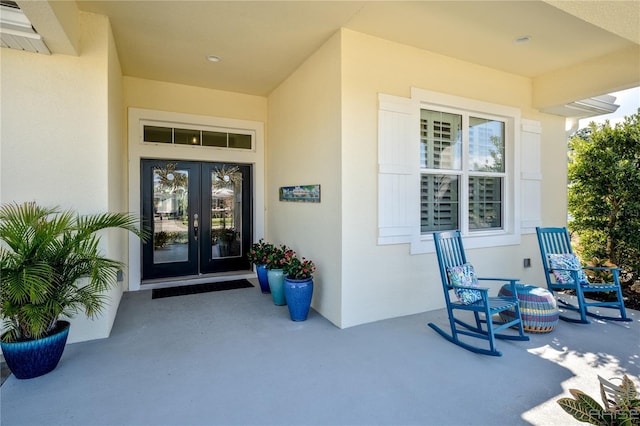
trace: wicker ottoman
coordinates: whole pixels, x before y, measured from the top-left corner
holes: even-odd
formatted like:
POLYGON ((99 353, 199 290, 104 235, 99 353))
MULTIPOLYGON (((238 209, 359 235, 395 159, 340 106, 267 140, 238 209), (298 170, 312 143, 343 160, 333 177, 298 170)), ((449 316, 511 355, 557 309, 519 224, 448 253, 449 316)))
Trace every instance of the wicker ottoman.
MULTIPOLYGON (((559 321, 559 313, 556 301, 553 295, 548 290, 532 285, 516 284, 517 295, 519 302, 521 315, 523 322, 523 328, 526 332, 535 333, 543 333, 552 332, 559 321)), ((515 316, 514 310, 500 312, 500 316, 504 322, 512 320, 515 316)), ((505 285, 499 290, 499 295, 504 296, 512 296, 511 290, 509 285, 505 285)))

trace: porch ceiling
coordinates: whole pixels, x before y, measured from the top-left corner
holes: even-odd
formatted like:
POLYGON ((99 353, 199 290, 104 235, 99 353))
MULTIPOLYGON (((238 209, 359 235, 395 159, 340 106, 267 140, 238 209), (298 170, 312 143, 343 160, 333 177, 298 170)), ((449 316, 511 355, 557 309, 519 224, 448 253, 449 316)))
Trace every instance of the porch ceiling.
MULTIPOLYGON (((77 1, 80 10, 109 16, 123 72, 130 76, 263 96, 268 94, 333 34, 342 27, 500 70, 532 78, 557 73, 640 45, 640 1, 530 1, 169 1, 77 1), (217 55, 223 59, 218 63, 207 62, 207 55, 217 55), (522 36, 532 37, 528 43, 515 43, 515 39, 522 36)), ((18 1, 29 17, 36 2, 18 1)))

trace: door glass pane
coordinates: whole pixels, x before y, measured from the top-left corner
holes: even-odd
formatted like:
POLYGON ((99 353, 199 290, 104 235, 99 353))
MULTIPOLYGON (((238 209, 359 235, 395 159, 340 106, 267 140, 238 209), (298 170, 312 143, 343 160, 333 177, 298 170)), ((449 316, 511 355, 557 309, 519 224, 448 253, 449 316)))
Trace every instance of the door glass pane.
POLYGON ((221 165, 211 171, 211 218, 212 258, 231 257, 241 256, 242 250, 241 244, 242 238, 242 175, 238 168, 221 165))
POLYGON ((154 208, 153 229, 154 263, 184 262, 188 260, 188 226, 189 222, 188 197, 188 187, 189 175, 188 170, 177 170, 175 164, 168 164, 164 167, 153 167, 153 204, 154 208))

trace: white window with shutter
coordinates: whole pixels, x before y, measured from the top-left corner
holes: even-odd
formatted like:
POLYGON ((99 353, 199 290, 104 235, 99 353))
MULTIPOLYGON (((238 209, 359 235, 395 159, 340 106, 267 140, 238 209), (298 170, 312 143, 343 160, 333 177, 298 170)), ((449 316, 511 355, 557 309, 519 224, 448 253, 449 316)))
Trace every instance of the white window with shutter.
POLYGON ((432 232, 459 229, 466 238, 468 248, 515 244, 520 242, 521 225, 526 231, 539 219, 540 194, 539 149, 539 123, 524 119, 522 128, 519 109, 413 88, 411 98, 403 98, 386 95, 379 95, 379 244, 411 243, 411 253, 433 252, 432 232), (521 151, 520 143, 526 143, 526 147, 521 151), (526 191, 526 201, 520 197, 526 191), (526 164, 521 172, 521 163, 526 164))

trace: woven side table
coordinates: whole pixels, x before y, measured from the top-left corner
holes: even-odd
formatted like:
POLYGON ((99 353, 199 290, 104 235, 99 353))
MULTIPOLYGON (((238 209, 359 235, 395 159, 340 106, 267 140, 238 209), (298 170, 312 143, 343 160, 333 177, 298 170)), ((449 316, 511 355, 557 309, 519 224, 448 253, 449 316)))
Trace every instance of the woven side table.
MULTIPOLYGON (((556 301, 553 295, 548 290, 532 285, 516 284, 517 295, 519 302, 524 331, 532 333, 543 333, 552 332, 559 321, 559 313, 556 301)), ((514 319, 516 310, 502 311, 500 315, 503 321, 509 321, 514 319)), ((509 285, 504 285, 499 292, 499 296, 512 296, 511 290, 509 285)))

